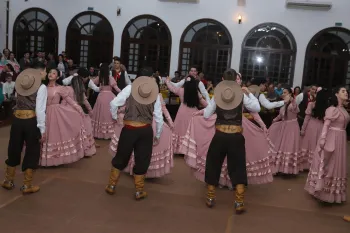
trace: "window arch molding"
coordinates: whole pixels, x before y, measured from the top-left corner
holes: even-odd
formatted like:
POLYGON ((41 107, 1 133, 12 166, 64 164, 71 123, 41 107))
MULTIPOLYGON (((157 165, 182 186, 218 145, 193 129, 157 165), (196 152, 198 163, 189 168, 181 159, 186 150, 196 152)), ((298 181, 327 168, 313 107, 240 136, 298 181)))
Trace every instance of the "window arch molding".
POLYGON ((121 57, 122 63, 126 66, 128 73, 136 75, 141 67, 152 67, 154 71, 158 70, 161 75, 168 75, 170 68, 171 51, 172 43, 172 36, 169 28, 163 20, 153 15, 146 14, 137 16, 131 19, 124 28, 122 35, 121 52, 121 57))
POLYGON ((68 56, 72 58, 74 63, 82 67, 98 67, 100 63, 104 62, 109 63, 112 61, 114 44, 114 33, 113 28, 109 20, 103 15, 94 11, 84 11, 73 17, 67 27, 66 40, 66 47, 68 56))
POLYGON ((242 43, 242 47, 240 63, 240 72, 242 75, 244 80, 248 80, 252 78, 269 78, 274 81, 293 85, 295 64, 297 49, 297 45, 293 34, 285 26, 275 23, 269 22, 267 23, 263 23, 256 26, 247 33, 242 43))
POLYGON ((316 84, 324 87, 331 88, 338 85, 346 85, 349 89, 350 85, 350 30, 340 27, 329 27, 320 31, 313 36, 309 42, 305 54, 305 58, 303 78, 302 85, 316 84))
POLYGON ((232 42, 232 38, 230 32, 223 24, 216 20, 208 18, 203 18, 193 22, 187 26, 182 34, 180 41, 178 69, 182 75, 186 75, 188 72, 191 66, 196 65, 205 75, 205 77, 214 81, 219 81, 220 80, 224 71, 231 66, 232 42))
POLYGON ((58 42, 59 32, 56 20, 49 12, 41 8, 28 8, 22 12, 17 16, 15 21, 13 25, 13 44, 12 46, 15 53, 17 59, 23 58, 24 53, 28 51, 33 52, 40 50, 47 52, 52 52, 57 53, 58 47, 58 42))

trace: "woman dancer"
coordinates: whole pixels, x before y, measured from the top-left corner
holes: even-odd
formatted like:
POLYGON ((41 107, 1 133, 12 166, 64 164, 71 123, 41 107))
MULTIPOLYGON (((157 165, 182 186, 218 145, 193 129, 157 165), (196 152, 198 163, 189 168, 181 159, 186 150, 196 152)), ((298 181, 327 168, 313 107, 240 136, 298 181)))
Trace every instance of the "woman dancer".
POLYGON ((93 134, 95 138, 104 139, 110 139, 114 132, 114 122, 111 115, 110 110, 110 103, 114 98, 115 96, 112 91, 112 87, 115 91, 120 92, 120 90, 117 86, 117 84, 114 79, 110 75, 108 64, 101 64, 99 76, 100 92, 97 99, 96 103, 93 109, 92 120, 93 134))
POLYGON ((285 88, 283 91, 282 98, 288 103, 281 108, 279 114, 273 121, 273 123, 269 129, 269 136, 274 146, 277 153, 276 157, 271 157, 271 161, 275 164, 274 172, 286 174, 298 174, 300 165, 300 129, 297 120, 297 116, 299 109, 296 103, 294 98, 292 97, 293 93, 290 88, 285 88))
POLYGON ((173 145, 175 154, 184 154, 184 150, 181 150, 183 141, 190 121, 193 113, 197 111, 200 106, 206 107, 207 103, 202 97, 198 91, 198 82, 193 76, 188 76, 185 80, 184 86, 179 88, 174 86, 170 81, 170 77, 167 77, 166 85, 170 91, 179 96, 181 103, 175 119, 173 135, 174 137, 173 145))
POLYGON ((51 69, 48 75, 48 91, 46 115, 47 128, 45 141, 43 143, 40 165, 43 166, 60 166, 59 165, 72 163, 77 161, 84 157, 83 140, 84 135, 82 131, 82 117, 84 113, 81 107, 72 99, 68 96, 68 93, 65 87, 57 85, 56 82, 58 80, 60 72, 56 69, 51 69), (74 108, 73 109, 60 103, 61 98, 74 108))
MULTIPOLYGON (((83 121, 83 126, 84 134, 83 141, 84 155, 88 157, 92 156, 96 154, 96 149, 95 142, 94 138, 92 134, 92 125, 90 115, 92 115, 92 109, 85 95, 85 91, 84 84, 82 78, 88 77, 88 71, 85 69, 78 69, 78 76, 73 77, 71 86, 66 86, 69 97, 75 100, 78 105, 81 106, 84 112, 83 121)), ((62 100, 62 104, 69 106, 66 100, 62 100)))
MULTIPOLYGON (((168 124, 163 123, 163 130, 158 145, 153 146, 151 162, 146 174, 146 178, 159 178, 170 173, 171 169, 174 165, 173 164, 172 136, 172 129, 174 126, 173 122, 167 109, 161 93, 159 93, 159 97, 162 105, 162 112, 166 119, 168 124)), ((120 134, 123 127, 122 123, 125 112, 125 107, 118 113, 118 123, 115 128, 115 133, 113 134, 109 149, 110 154, 114 157, 116 155, 117 151, 120 134)), ((134 176, 133 169, 135 165, 135 159, 133 154, 129 160, 129 164, 124 170, 124 172, 127 172, 134 176)), ((153 77, 159 88, 160 86, 159 77, 153 77)), ((156 127, 156 123, 154 119, 152 126, 155 134, 156 127)))
POLYGON ((346 201, 347 173, 347 164, 346 160, 347 156, 347 138, 345 129, 350 119, 349 115, 344 107, 348 100, 348 93, 344 86, 336 88, 331 100, 331 106, 326 111, 322 131, 315 150, 311 166, 305 186, 305 190, 311 195, 321 201, 329 203, 341 203, 346 201))
POLYGON ((328 92, 325 90, 320 90, 316 96, 316 102, 310 102, 305 112, 306 115, 303 124, 301 131, 301 137, 302 135, 301 144, 301 165, 300 170, 308 170, 310 167, 312 161, 315 148, 316 148, 317 142, 321 134, 322 129, 323 125, 323 119, 325 115, 326 110, 328 106, 328 92))

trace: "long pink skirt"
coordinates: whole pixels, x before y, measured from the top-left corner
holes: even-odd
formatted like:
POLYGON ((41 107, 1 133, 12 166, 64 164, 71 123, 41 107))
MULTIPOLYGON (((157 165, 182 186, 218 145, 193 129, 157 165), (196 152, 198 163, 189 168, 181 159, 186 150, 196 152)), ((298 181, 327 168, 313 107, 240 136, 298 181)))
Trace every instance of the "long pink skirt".
POLYGON ((182 144, 188 128, 189 124, 190 121, 194 112, 198 111, 198 109, 196 108, 190 108, 185 105, 185 104, 181 103, 174 122, 173 141, 173 149, 175 154, 184 154, 184 152, 181 148, 181 144, 182 144))
POLYGON ((286 174, 298 174, 300 169, 298 168, 301 166, 301 162, 300 155, 301 157, 300 148, 300 128, 298 124, 297 119, 281 121, 272 124, 269 130, 269 135, 270 139, 275 147, 277 154, 274 158, 271 158, 272 163, 275 165, 273 173, 277 173, 280 172, 286 174))
POLYGON ((87 113, 83 118, 84 125, 85 131, 86 132, 83 138, 83 142, 84 154, 89 157, 95 155, 96 153, 95 140, 92 133, 92 125, 90 116, 87 113))
POLYGON ((111 115, 110 108, 110 102, 114 99, 115 95, 110 91, 105 90, 107 91, 101 91, 98 96, 96 103, 93 109, 92 124, 93 135, 95 138, 102 139, 110 139, 112 136, 114 132, 114 126, 115 122, 112 117, 111 115))
POLYGON ((324 149, 321 149, 319 145, 316 147, 311 166, 306 183, 305 188, 306 191, 313 196, 322 201, 330 203, 341 203, 346 201, 347 179, 347 138, 345 130, 330 128, 328 132, 324 149))
MULTIPOLYGON (((159 144, 153 147, 151 161, 150 165, 146 174, 146 178, 158 178, 166 175, 170 173, 174 165, 173 159, 172 138, 172 131, 165 122, 164 124, 162 133, 160 139, 159 144)), ((110 144, 109 149, 110 154, 114 157, 116 155, 120 134, 123 126, 119 125, 115 125, 115 132, 112 137, 110 144)), ((129 175, 133 175, 133 169, 135 162, 133 153, 130 159, 128 166, 123 171, 131 174, 129 175)), ((156 125, 154 121, 152 125, 154 133, 156 129, 156 125)))
POLYGON ((56 104, 47 106, 46 113, 46 140, 42 146, 42 151, 40 163, 41 166, 58 166, 64 164, 69 164, 77 161, 84 157, 83 140, 85 135, 82 118, 78 112, 69 107, 59 104, 56 104))
POLYGON ((302 170, 306 170, 310 168, 313 158, 314 151, 316 147, 317 143, 322 131, 323 125, 323 121, 316 119, 311 117, 311 118, 305 130, 305 135, 302 137, 301 142, 301 156, 302 160, 301 165, 299 169, 302 170))
MULTIPOLYGON (((250 121, 243 117, 242 123, 243 129, 243 135, 246 141, 245 145, 246 149, 246 161, 248 181, 249 184, 262 184, 269 183, 273 181, 272 171, 270 165, 269 158, 273 156, 274 153, 273 146, 262 130, 250 121)), ((195 177, 204 183, 206 159, 208 150, 212 139, 216 131, 215 127, 216 115, 214 115, 208 119, 206 119, 201 116, 196 116, 192 118, 183 144, 181 149, 185 152, 185 161, 192 169, 195 177)), ((227 165, 227 161, 225 158, 221 171, 219 183, 222 186, 232 187, 232 184, 228 175, 227 165)))

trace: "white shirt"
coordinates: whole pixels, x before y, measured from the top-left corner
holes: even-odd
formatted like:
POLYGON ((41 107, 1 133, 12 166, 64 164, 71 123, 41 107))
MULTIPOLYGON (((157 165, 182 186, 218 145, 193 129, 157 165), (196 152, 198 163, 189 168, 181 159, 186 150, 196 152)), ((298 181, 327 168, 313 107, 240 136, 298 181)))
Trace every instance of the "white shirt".
MULTIPOLYGON (((100 88, 96 86, 94 82, 91 80, 89 80, 88 87, 94 91, 97 92, 101 91, 100 90, 100 88)), ((75 76, 73 75, 68 77, 62 80, 63 84, 63 85, 67 86, 71 84, 72 78, 75 76)))
POLYGON ((42 134, 45 133, 46 127, 46 113, 47 95, 47 88, 46 86, 42 84, 39 88, 37 93, 36 102, 36 109, 35 109, 37 120, 37 126, 42 134))
MULTIPOLYGON (((201 93, 207 102, 207 104, 210 100, 210 97, 204 85, 200 80, 198 86, 198 87, 201 93)), ((180 82, 176 83, 171 82, 172 85, 178 88, 182 87, 184 85, 185 81, 185 79, 181 80, 180 82)))
POLYGON ((295 99, 297 105, 301 105, 299 104, 303 101, 304 95, 304 93, 301 93, 297 95, 295 99))
POLYGON ((284 101, 281 101, 271 102, 266 98, 264 94, 260 94, 259 97, 259 101, 261 105, 265 108, 269 110, 276 108, 278 108, 284 105, 285 104, 284 101))
MULTIPOLYGON (((258 100, 251 92, 248 97, 245 93, 243 99, 243 104, 248 111, 253 112, 259 112, 260 110, 260 105, 258 100)), ((215 113, 216 108, 216 104, 213 96, 211 100, 209 101, 207 106, 204 110, 204 118, 208 118, 215 113)))
MULTIPOLYGON (((129 97, 131 93, 131 89, 132 85, 128 85, 111 101, 110 105, 110 109, 112 116, 112 118, 116 121, 118 112, 118 108, 124 105, 126 101, 129 97)), ((154 105, 154 111, 153 113, 154 119, 156 123, 156 138, 160 138, 162 131, 163 123, 164 123, 161 105, 160 96, 158 95, 157 99, 154 105)))
POLYGON ((3 94, 5 95, 7 94, 9 96, 13 94, 15 86, 15 82, 11 81, 13 82, 8 83, 10 82, 7 82, 3 83, 3 94))

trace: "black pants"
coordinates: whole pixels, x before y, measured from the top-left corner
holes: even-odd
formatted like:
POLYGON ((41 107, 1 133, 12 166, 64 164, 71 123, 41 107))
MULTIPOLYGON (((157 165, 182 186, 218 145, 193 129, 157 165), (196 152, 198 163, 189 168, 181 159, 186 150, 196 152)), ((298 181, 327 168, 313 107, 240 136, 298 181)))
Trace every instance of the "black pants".
POLYGON ((247 185, 246 159, 245 148, 245 140, 244 136, 240 133, 233 134, 229 134, 218 131, 216 131, 209 148, 206 160, 205 181, 207 184, 216 186, 218 185, 223 162, 224 162, 226 155, 227 159, 228 173, 234 188, 238 184, 242 184, 247 185))
POLYGON ((11 128, 10 134, 10 138, 8 148, 8 158, 5 163, 9 166, 14 167, 20 165, 21 161, 21 154, 23 147, 25 141, 26 147, 25 153, 22 164, 22 171, 25 171, 27 169, 37 169, 38 167, 40 157, 41 143, 40 144, 41 135, 40 131, 37 127, 37 122, 36 118, 26 119, 19 119, 14 117, 11 128))
POLYGON ((142 175, 146 174, 150 164, 152 154, 153 144, 153 130, 151 125, 150 125, 146 127, 134 128, 128 128, 128 126, 124 126, 121 132, 118 144, 116 156, 112 159, 112 165, 119 170, 122 170, 126 168, 130 159, 132 152, 134 152, 135 161, 135 165, 132 172, 136 175, 142 175))

